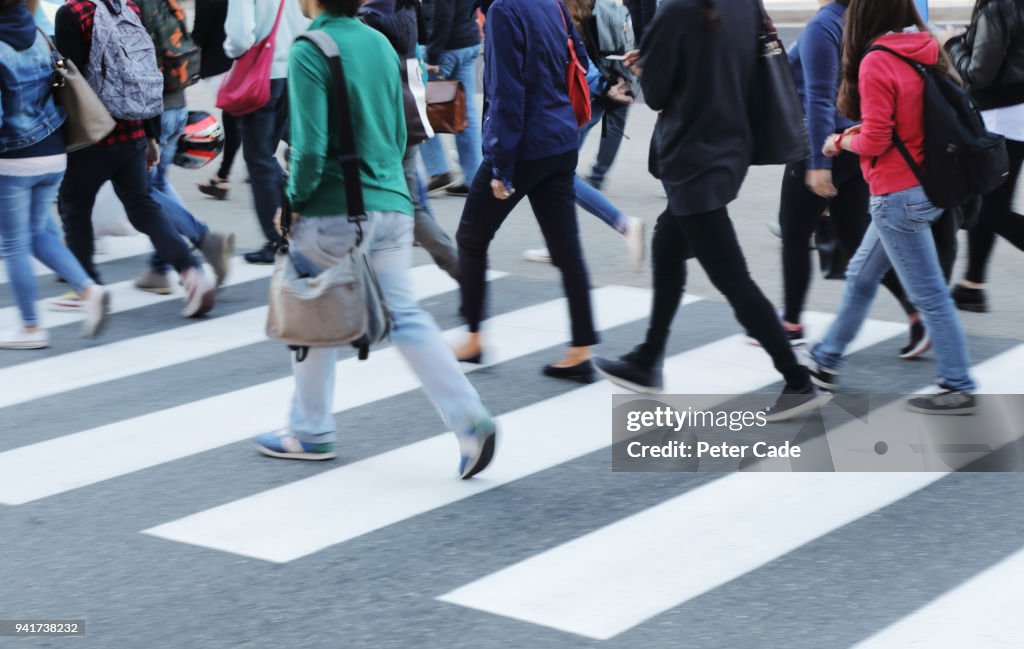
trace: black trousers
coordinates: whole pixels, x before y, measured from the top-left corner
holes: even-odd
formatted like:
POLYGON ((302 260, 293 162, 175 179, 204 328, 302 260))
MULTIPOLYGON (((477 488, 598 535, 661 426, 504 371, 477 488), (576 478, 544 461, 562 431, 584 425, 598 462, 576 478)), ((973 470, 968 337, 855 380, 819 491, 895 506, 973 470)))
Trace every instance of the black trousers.
POLYGON ((652 366, 661 365, 669 332, 685 288, 687 251, 692 250, 714 285, 727 299, 740 323, 763 347, 771 357, 775 367, 784 377, 788 388, 802 390, 810 386, 807 370, 798 363, 773 306, 750 276, 745 259, 727 210, 723 207, 712 212, 682 216, 664 212, 658 219, 654 232, 652 247, 654 294, 650 323, 645 342, 634 352, 638 361, 652 366))
POLYGON ((560 270, 564 289, 569 305, 573 346, 590 346, 600 341, 594 327, 591 304, 589 278, 580 242, 576 212, 574 181, 578 150, 548 158, 521 162, 514 171, 515 192, 507 201, 494 198, 491 187, 492 173, 486 164, 481 166, 473 180, 456 235, 459 257, 462 299, 462 312, 471 332, 478 332, 485 312, 487 257, 489 245, 507 216, 524 197, 528 198, 548 248, 553 264, 560 270))
POLYGON ((1012 210, 1012 203, 1024 159, 1024 142, 1007 139, 1006 143, 1010 161, 1010 173, 1006 182, 993 192, 984 197, 978 224, 968 232, 968 264, 965 277, 969 282, 985 283, 987 267, 995 242, 996 235, 1000 235, 1019 249, 1024 250, 1024 215, 1016 213, 1012 210))
POLYGON ((105 182, 111 181, 133 227, 149 237, 159 257, 180 272, 198 265, 188 246, 166 218, 150 193, 150 182, 145 155, 145 139, 111 146, 96 145, 69 154, 67 169, 59 193, 59 209, 65 232, 67 245, 89 275, 96 281, 101 281, 93 263, 94 241, 92 213, 98 191, 105 182))
MULTIPOLYGON (((870 221, 869 207, 870 191, 861 171, 859 156, 846 152, 833 160, 833 184, 839 193, 831 199, 818 196, 805 185, 806 162, 787 164, 782 184, 779 220, 783 238, 782 257, 784 288, 784 321, 796 324, 800 323, 813 271, 808 242, 819 223, 825 210, 829 210, 842 246, 852 255, 857 250, 870 221)), ((881 282, 900 303, 907 315, 916 312, 894 272, 890 269, 881 282)))
POLYGON ((228 180, 230 175, 235 157, 241 145, 241 130, 238 118, 226 112, 222 111, 221 115, 222 127, 224 134, 225 140, 221 163, 217 175, 224 180, 228 180))

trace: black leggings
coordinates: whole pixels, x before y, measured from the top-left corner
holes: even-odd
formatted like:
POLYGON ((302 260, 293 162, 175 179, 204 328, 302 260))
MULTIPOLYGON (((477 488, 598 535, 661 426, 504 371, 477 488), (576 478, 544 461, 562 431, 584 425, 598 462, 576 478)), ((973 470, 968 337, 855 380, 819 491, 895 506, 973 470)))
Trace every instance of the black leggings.
POLYGON ((228 180, 230 175, 234 160, 238 150, 241 146, 241 135, 237 118, 231 115, 226 112, 222 111, 222 126, 225 138, 225 142, 221 164, 217 174, 220 179, 228 180))
POLYGON ((654 366, 662 362, 671 325, 681 300, 686 280, 686 258, 688 250, 692 250, 714 285, 728 300, 739 322, 764 348, 771 357, 777 370, 784 376, 788 388, 802 390, 810 386, 807 370, 798 363, 773 306, 751 278, 727 209, 723 207, 707 213, 679 216, 665 212, 658 218, 654 232, 652 247, 654 294, 651 318, 645 342, 637 351, 637 361, 654 366))
POLYGON ((968 264, 964 279, 972 282, 985 283, 987 266, 998 234, 1020 249, 1024 250, 1024 216, 1016 213, 1012 210, 1012 203, 1024 156, 1024 142, 1006 139, 1006 143, 1010 161, 1010 172, 1006 182, 993 192, 984 197, 978 223, 968 233, 968 264))
MULTIPOLYGON (((779 220, 783 238, 782 257, 785 309, 783 317, 786 322, 796 324, 800 322, 811 280, 812 266, 808 243, 826 208, 830 211, 841 245, 851 255, 857 250, 870 221, 869 210, 870 193, 861 171, 858 156, 848 152, 835 159, 833 166, 833 183, 839 193, 832 199, 821 197, 811 191, 805 183, 806 166, 804 162, 787 165, 782 184, 779 220)), ((916 312, 894 272, 890 269, 881 282, 894 296, 908 315, 916 312)))

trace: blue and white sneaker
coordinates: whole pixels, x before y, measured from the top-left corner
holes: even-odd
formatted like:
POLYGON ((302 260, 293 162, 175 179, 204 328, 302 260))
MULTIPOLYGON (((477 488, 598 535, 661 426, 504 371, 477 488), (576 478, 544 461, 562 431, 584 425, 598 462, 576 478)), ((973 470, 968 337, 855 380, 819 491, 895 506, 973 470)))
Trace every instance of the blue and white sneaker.
POLYGON ((482 471, 489 465, 493 458, 496 444, 496 425, 489 417, 476 423, 470 432, 458 435, 461 455, 459 469, 461 479, 469 479, 482 471))
POLYGON ((304 442, 285 431, 279 431, 263 434, 256 439, 256 447, 261 454, 271 457, 289 459, 318 461, 334 459, 336 454, 334 443, 323 443, 317 444, 304 442))

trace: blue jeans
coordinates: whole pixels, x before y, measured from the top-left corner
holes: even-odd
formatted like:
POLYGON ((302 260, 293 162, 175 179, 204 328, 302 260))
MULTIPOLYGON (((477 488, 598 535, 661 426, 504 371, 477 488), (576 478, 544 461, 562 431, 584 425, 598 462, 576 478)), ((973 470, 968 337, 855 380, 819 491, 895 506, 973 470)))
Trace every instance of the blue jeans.
POLYGON ((911 301, 918 309, 928 330, 937 358, 940 382, 949 388, 969 392, 977 387, 969 374, 970 365, 965 338, 952 297, 943 275, 930 226, 942 216, 943 210, 932 206, 920 185, 909 189, 886 195, 872 196, 870 205, 872 221, 847 269, 844 296, 840 311, 824 339, 811 351, 815 361, 826 369, 837 370, 842 366, 844 351, 860 330, 883 278, 890 268, 894 268, 911 301))
POLYGON ((64 244, 62 235, 51 212, 64 172, 34 176, 0 176, 0 231, 5 261, 12 288, 25 327, 38 325, 38 317, 35 305, 37 298, 37 286, 30 259, 32 255, 63 278, 79 293, 93 283, 79 262, 64 244))
MULTIPOLYGON (((458 153, 465 184, 471 183, 482 161, 482 150, 480 116, 476 101, 477 60, 480 52, 480 45, 467 48, 447 51, 440 54, 439 66, 441 70, 440 78, 460 81, 466 90, 468 125, 464 131, 455 136, 458 153)), ((448 172, 449 168, 440 137, 435 137, 421 145, 421 151, 428 174, 434 176, 448 172)))
MULTIPOLYGON (((450 428, 463 435, 488 415, 477 393, 462 372, 454 355, 442 338, 437 323, 417 303, 410 274, 412 261, 413 217, 395 212, 370 212, 368 221, 363 224, 365 241, 384 297, 393 318, 392 341, 421 381, 425 390, 450 428)), ((335 422, 333 414, 337 352, 336 348, 311 348, 303 362, 292 361, 296 384, 290 419, 290 432, 304 442, 325 443, 335 441, 335 422)), ((317 274, 323 269, 336 264, 355 242, 356 226, 343 217, 303 217, 292 230, 289 247, 296 268, 300 273, 317 274)))
POLYGON ((606 118, 606 127, 602 133, 597 157, 589 178, 600 186, 603 182, 619 151, 624 135, 624 131, 629 109, 629 104, 609 110, 595 104, 591 121, 583 127, 581 135, 581 145, 591 130, 602 123, 602 118, 606 118))
MULTIPOLYGON (((179 136, 183 133, 188 117, 188 109, 183 107, 165 110, 161 115, 160 160, 157 166, 150 174, 150 193, 161 209, 165 217, 178 232, 195 246, 199 245, 208 232, 208 227, 193 216, 167 177, 167 172, 176 154, 179 136)), ((151 268, 158 273, 165 274, 170 270, 170 265, 162 261, 155 252, 150 259, 151 268)))

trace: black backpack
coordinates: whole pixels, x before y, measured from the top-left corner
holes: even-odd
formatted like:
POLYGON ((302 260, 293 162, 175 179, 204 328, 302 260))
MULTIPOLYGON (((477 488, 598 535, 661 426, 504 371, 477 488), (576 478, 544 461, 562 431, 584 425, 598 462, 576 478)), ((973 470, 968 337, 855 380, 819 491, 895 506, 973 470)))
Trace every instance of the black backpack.
POLYGON ((894 131, 893 142, 922 185, 930 201, 937 207, 949 209, 962 206, 975 198, 989 193, 1006 181, 1009 171, 1009 162, 1004 137, 987 131, 978 109, 967 92, 937 68, 924 65, 883 46, 873 46, 868 51, 883 51, 899 58, 915 69, 924 79, 924 145, 925 169, 918 165, 903 142, 894 131))

